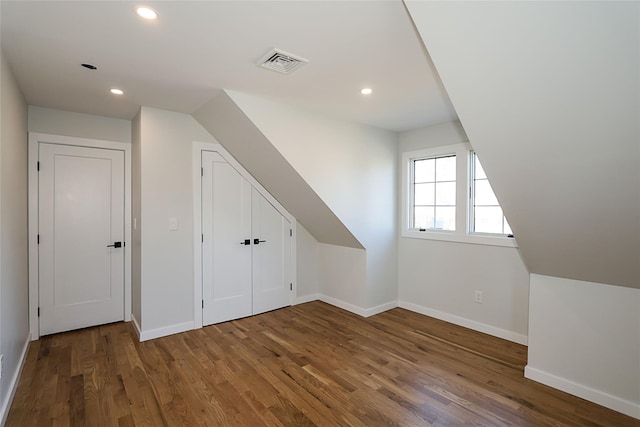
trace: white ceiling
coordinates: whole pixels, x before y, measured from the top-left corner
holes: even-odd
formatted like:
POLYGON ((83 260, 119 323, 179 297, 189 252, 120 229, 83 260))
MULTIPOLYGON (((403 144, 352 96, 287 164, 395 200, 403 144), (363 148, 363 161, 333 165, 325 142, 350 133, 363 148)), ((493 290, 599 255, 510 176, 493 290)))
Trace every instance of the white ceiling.
POLYGON ((159 19, 153 22, 144 21, 135 14, 134 6, 141 4, 127 1, 15 1, 1 0, 0 7, 2 48, 30 105, 126 119, 131 119, 142 105, 190 114, 224 88, 307 108, 348 120, 396 131, 402 131, 457 119, 457 115, 401 1, 158 1, 145 3, 158 11, 159 19), (256 62, 273 47, 310 59, 308 63, 288 76, 257 67, 256 62), (115 85, 126 92, 121 98, 111 95, 108 90, 115 85), (360 88, 371 86, 375 92, 367 97, 360 94, 360 88), (81 68, 81 62, 98 66, 97 72, 81 68))

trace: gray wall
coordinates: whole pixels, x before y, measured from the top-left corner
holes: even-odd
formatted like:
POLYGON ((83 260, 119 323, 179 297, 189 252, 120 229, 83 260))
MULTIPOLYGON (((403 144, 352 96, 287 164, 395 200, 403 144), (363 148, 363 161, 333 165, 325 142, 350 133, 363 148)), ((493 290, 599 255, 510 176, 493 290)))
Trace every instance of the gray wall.
POLYGON ((142 106, 140 114, 140 213, 136 223, 140 230, 141 252, 141 325, 143 332, 152 334, 154 330, 161 331, 165 328, 182 326, 187 329, 190 321, 193 326, 194 318, 193 203, 192 178, 192 141, 215 142, 212 136, 189 115, 176 113, 142 106), (173 232, 169 230, 169 217, 177 218, 179 228, 173 232))
POLYGON ((130 143, 132 135, 131 132, 131 121, 104 117, 33 106, 29 106, 28 128, 30 132, 34 132, 76 137, 130 143))
POLYGON ((10 396, 16 381, 23 355, 29 341, 28 292, 27 165, 28 144, 27 135, 27 105, 13 74, 5 59, 0 52, 1 105, 0 110, 0 264, 0 352, 4 357, 2 364, 2 377, 0 381, 0 424, 6 416, 10 396))
POLYGON ((132 265, 132 300, 132 320, 137 323, 137 327, 140 328, 142 320, 142 290, 141 286, 142 280, 141 250, 142 246, 141 237, 141 224, 139 224, 141 216, 141 199, 142 141, 141 116, 141 110, 132 121, 132 132, 131 136, 132 150, 132 154, 131 204, 132 212, 131 216, 132 228, 132 255, 131 259, 132 265))
MULTIPOLYGON (((523 343, 527 342, 529 275, 517 248, 400 237, 399 246, 399 304, 425 314, 508 339, 523 343), (474 302, 475 289, 483 292, 483 304, 478 304, 474 302)), ((467 142, 466 134, 458 121, 401 133, 399 137, 399 153, 467 142)))

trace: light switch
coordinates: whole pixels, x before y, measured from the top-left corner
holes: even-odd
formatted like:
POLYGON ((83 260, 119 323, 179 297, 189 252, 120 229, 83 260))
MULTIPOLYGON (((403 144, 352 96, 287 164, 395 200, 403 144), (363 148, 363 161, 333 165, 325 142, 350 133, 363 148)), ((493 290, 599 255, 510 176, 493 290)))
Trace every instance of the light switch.
POLYGON ((169 218, 169 230, 177 230, 178 228, 178 223, 177 218, 169 218))

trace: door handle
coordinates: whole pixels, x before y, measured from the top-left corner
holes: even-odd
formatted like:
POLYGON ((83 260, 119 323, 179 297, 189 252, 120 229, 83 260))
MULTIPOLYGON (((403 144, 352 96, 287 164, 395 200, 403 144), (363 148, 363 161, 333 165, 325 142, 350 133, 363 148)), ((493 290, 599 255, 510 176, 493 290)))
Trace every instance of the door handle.
POLYGON ((119 248, 122 247, 122 242, 115 242, 111 245, 107 245, 107 247, 119 248))
POLYGON ((239 244, 243 245, 250 245, 251 243, 250 239, 245 239, 244 241, 239 244))
POLYGON ((254 240, 254 244, 256 245, 260 243, 266 242, 266 240, 260 240, 257 238, 255 239, 254 240))

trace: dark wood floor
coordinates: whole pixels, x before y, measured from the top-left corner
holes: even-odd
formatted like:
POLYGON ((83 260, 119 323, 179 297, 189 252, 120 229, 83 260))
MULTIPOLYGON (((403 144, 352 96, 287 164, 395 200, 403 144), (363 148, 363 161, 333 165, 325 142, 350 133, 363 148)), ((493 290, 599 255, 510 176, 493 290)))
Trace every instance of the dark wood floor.
POLYGON ((320 302, 314 302, 142 343, 138 342, 130 324, 120 323, 45 337, 32 343, 6 426, 230 426, 308 426, 382 426, 465 425, 640 426, 639 421, 523 378, 527 348, 397 308, 365 319, 320 302))

